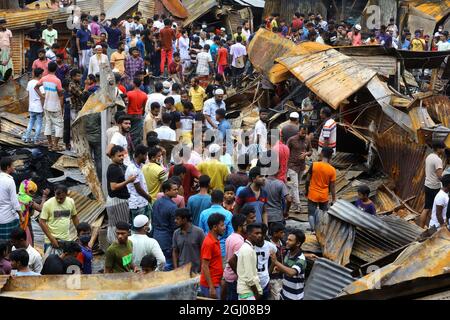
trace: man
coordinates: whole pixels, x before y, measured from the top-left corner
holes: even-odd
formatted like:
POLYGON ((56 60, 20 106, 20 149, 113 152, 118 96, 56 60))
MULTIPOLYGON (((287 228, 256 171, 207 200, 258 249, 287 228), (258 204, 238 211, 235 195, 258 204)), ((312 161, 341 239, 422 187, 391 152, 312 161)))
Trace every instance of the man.
POLYGON ((196 180, 197 182, 201 174, 194 165, 187 163, 188 158, 186 161, 182 156, 182 163, 171 167, 169 170, 169 178, 173 176, 182 176, 182 184, 184 193, 185 203, 188 203, 189 196, 193 195, 193 187, 196 180))
POLYGON ((291 27, 293 30, 294 28, 298 30, 302 28, 303 28, 304 16, 304 15, 299 12, 295 12, 292 22, 291 27))
MULTIPOLYGON (((118 27, 118 22, 116 18, 112 18, 114 19, 111 19, 111 27, 104 25, 104 28, 108 35, 107 43, 108 45, 108 49, 107 54, 111 59, 112 61, 112 54, 115 50, 119 51, 120 44, 122 43, 124 44, 121 40, 122 33, 120 29, 118 27)), ((122 47, 125 48, 125 46, 122 47)))
POLYGON ((191 81, 191 87, 189 90, 189 96, 191 97, 191 101, 194 107, 194 111, 198 113, 202 112, 204 104, 204 100, 207 96, 204 88, 200 86, 200 82, 198 78, 192 78, 191 81))
POLYGON ((416 30, 415 32, 415 36, 411 41, 411 51, 426 51, 426 43, 424 39, 422 38, 422 34, 420 30, 416 30))
POLYGON ((425 163, 425 179, 424 183, 425 199, 425 204, 419 220, 419 226, 423 228, 429 224, 431 214, 430 214, 433 207, 433 203, 436 196, 441 190, 441 179, 443 174, 443 170, 444 166, 441 158, 444 154, 446 146, 443 142, 436 142, 432 144, 433 152, 429 154, 426 158, 425 163))
POLYGON ((202 81, 208 79, 210 74, 210 70, 214 70, 214 65, 213 60, 210 53, 209 54, 210 46, 207 44, 205 44, 201 52, 197 54, 197 61, 196 74, 202 81))
POLYGON ((62 83, 66 78, 69 73, 70 68, 64 61, 64 56, 65 55, 57 53, 59 54, 56 54, 56 59, 55 61, 57 65, 57 70, 55 73, 55 74, 62 83))
POLYGON ((33 70, 33 78, 28 82, 26 90, 27 90, 29 103, 28 104, 28 109, 30 117, 27 129, 25 133, 21 139, 26 143, 33 141, 33 144, 36 144, 40 138, 41 131, 43 118, 43 112, 42 103, 40 97, 36 94, 35 90, 35 86, 41 78, 43 73, 43 69, 39 68, 33 70), (36 123, 35 133, 33 138, 31 140, 30 138, 33 128, 36 123))
POLYGON ((219 161, 221 149, 219 145, 215 144, 211 144, 208 148, 210 155, 210 159, 200 163, 197 167, 200 173, 204 175, 208 175, 211 179, 211 188, 223 191, 226 179, 229 174, 229 170, 227 165, 219 161))
POLYGON ((225 109, 217 109, 215 113, 215 119, 217 123, 218 129, 220 133, 220 136, 223 142, 226 146, 226 153, 230 154, 231 155, 233 151, 233 139, 231 133, 232 128, 228 120, 226 119, 225 118, 226 114, 225 109))
POLYGON ((12 251, 20 249, 25 249, 29 256, 28 268, 32 271, 39 274, 41 272, 43 265, 42 258, 38 251, 29 244, 27 240, 27 235, 24 230, 20 228, 15 228, 11 233, 11 237, 12 251))
POLYGON ((12 274, 15 276, 40 276, 40 274, 29 269, 29 257, 28 252, 24 249, 17 249, 19 250, 12 251, 9 257, 11 261, 11 265, 13 270, 17 270, 12 274))
POLYGON ((283 300, 303 300, 304 292, 305 273, 307 264, 305 256, 302 251, 301 247, 305 240, 305 234, 300 230, 295 230, 290 232, 286 243, 287 254, 285 256, 283 263, 279 262, 275 252, 271 252, 271 256, 272 262, 278 270, 279 272, 283 273, 283 285, 280 297, 283 300))
POLYGON ((161 74, 164 74, 166 60, 167 58, 167 67, 172 63, 173 55, 173 43, 176 39, 174 29, 172 29, 170 19, 164 19, 164 28, 161 29, 159 33, 161 45, 161 63, 160 68, 161 74))
POLYGON ((18 202, 15 183, 13 177, 11 176, 15 171, 12 158, 8 157, 2 157, 0 161, 0 170, 1 168, 0 177, 0 240, 10 241, 10 237, 11 231, 19 227, 19 221, 21 209, 20 203, 18 202))
POLYGON ((260 241, 257 242, 254 247, 256 253, 257 259, 257 266, 258 276, 262 290, 262 300, 269 300, 270 294, 270 284, 269 286, 270 278, 270 268, 271 270, 270 256, 273 252, 277 253, 277 248, 274 244, 269 241, 265 240, 264 237, 267 233, 268 226, 261 224, 263 237, 260 238, 260 241))
POLYGON ((187 203, 187 207, 190 211, 192 215, 192 220, 194 225, 199 226, 200 216, 203 211, 211 207, 212 202, 211 201, 211 197, 208 193, 210 188, 210 184, 211 178, 207 175, 201 175, 198 180, 199 180, 199 184, 200 190, 198 194, 192 195, 189 199, 187 203))
POLYGON ((59 254, 51 254, 45 259, 43 267, 41 273, 43 275, 57 275, 72 274, 78 271, 81 273, 82 264, 77 260, 77 256, 81 253, 81 248, 78 243, 73 241, 64 242, 60 250, 63 253, 59 254))
POLYGON ((46 53, 45 49, 39 49, 38 52, 38 58, 35 60, 34 61, 32 65, 32 69, 33 71, 39 68, 44 70, 43 75, 44 76, 48 74, 48 64, 52 61, 46 57, 46 53))
MULTIPOLYGON (((278 163, 278 172, 276 178, 283 182, 283 183, 287 183, 288 162, 290 155, 290 151, 288 147, 281 141, 278 134, 271 135, 270 132, 267 138, 268 150, 272 149, 276 156, 278 163)), ((271 157, 269 154, 268 156, 270 159, 271 157)))
POLYGON ((219 299, 221 296, 221 281, 223 273, 223 266, 220 242, 219 239, 225 232, 225 217, 217 212, 209 216, 208 221, 209 232, 203 242, 201 249, 201 266, 200 289, 203 296, 214 299, 219 299))
MULTIPOLYGON (((163 94, 162 93, 164 88, 162 83, 160 82, 156 82, 154 88, 155 88, 155 92, 148 95, 148 97, 145 109, 147 114, 150 112, 150 108, 153 103, 157 102, 160 106, 160 113, 165 106, 164 102, 167 97, 163 94)), ((161 117, 161 112, 160 115, 161 117)))
POLYGON ((161 107, 159 103, 157 102, 153 102, 150 106, 150 110, 145 117, 144 122, 144 127, 143 134, 144 144, 147 144, 147 136, 149 132, 154 131, 157 127, 158 124, 161 120, 160 116, 161 112, 161 107))
POLYGON ((138 48, 134 47, 129 49, 129 51, 130 55, 126 58, 125 63, 125 73, 129 83, 136 77, 138 72, 140 72, 144 71, 144 61, 142 57, 140 55, 138 48))
POLYGON ((123 115, 118 119, 118 123, 119 131, 114 133, 109 144, 107 149, 106 154, 111 157, 111 151, 114 146, 121 146, 125 150, 125 154, 124 163, 127 167, 130 164, 129 147, 132 143, 131 138, 129 133, 131 125, 131 118, 127 115, 123 115))
POLYGON ((266 123, 268 120, 268 116, 269 110, 267 109, 260 109, 259 112, 259 118, 255 125, 254 132, 254 143, 259 146, 260 150, 260 151, 264 152, 266 151, 267 141, 267 135, 268 133, 266 123))
POLYGON ((296 112, 291 112, 289 116, 289 121, 283 125, 281 132, 281 137, 283 144, 287 144, 287 142, 290 138, 298 133, 299 129, 299 124, 300 122, 299 117, 300 117, 298 113, 296 112))
POLYGON ((28 52, 28 57, 29 61, 28 70, 30 70, 31 72, 33 62, 38 58, 38 51, 43 48, 42 30, 41 26, 41 22, 35 22, 35 26, 27 35, 25 39, 25 40, 29 41, 30 45, 30 49, 28 52))
POLYGON ((71 221, 76 228, 79 223, 78 214, 76 209, 74 200, 67 196, 68 190, 66 186, 62 185, 58 185, 55 189, 55 196, 46 201, 43 205, 39 220, 39 224, 45 235, 44 247, 44 251, 51 247, 57 250, 60 246, 60 241, 70 241, 71 239, 69 230, 71 221))
POLYGON ((229 235, 233 234, 233 228, 231 222, 232 216, 233 216, 231 212, 223 208, 222 205, 224 197, 223 191, 217 190, 213 190, 211 194, 211 200, 212 204, 210 208, 205 210, 201 212, 199 222, 199 226, 204 232, 206 235, 209 231, 209 227, 208 222, 209 217, 213 214, 218 213, 225 217, 225 233, 221 236, 220 241, 222 256, 225 262, 226 251, 225 250, 225 242, 229 235))
POLYGON ((235 214, 232 218, 231 222, 233 227, 234 232, 228 237, 225 243, 226 259, 227 263, 225 267, 223 276, 225 281, 225 287, 222 294, 222 298, 229 301, 234 300, 238 300, 237 289, 237 274, 233 270, 228 262, 239 250, 245 242, 244 238, 246 235, 247 219, 245 215, 239 214, 235 214))
POLYGON ((211 98, 205 101, 203 109, 203 113, 205 117, 205 122, 208 129, 218 129, 218 125, 219 123, 216 118, 216 112, 219 108, 220 109, 226 110, 226 106, 224 100, 223 102, 224 95, 224 91, 221 89, 216 89, 214 93, 214 98, 211 98))
POLYGON ((290 154, 288 162, 288 174, 287 172, 288 181, 287 185, 291 196, 293 200, 293 206, 290 208, 294 211, 299 211, 300 209, 299 184, 303 177, 306 166, 305 162, 306 158, 312 155, 312 148, 310 139, 307 136, 307 131, 305 126, 301 125, 299 130, 297 134, 290 138, 287 142, 287 146, 290 150, 290 154))
POLYGON ((250 25, 249 21, 245 21, 243 25, 242 32, 243 37, 243 41, 247 44, 249 43, 251 35, 252 34, 250 29, 250 25), (246 38, 246 41, 244 41, 244 38, 246 38))
POLYGON ((139 215, 144 215, 150 218, 150 212, 149 203, 151 202, 151 198, 147 191, 147 187, 145 178, 143 174, 142 169, 147 159, 147 155, 148 149, 143 145, 138 145, 134 153, 134 157, 132 162, 127 168, 125 172, 125 179, 135 176, 136 178, 133 183, 127 184, 128 191, 130 195, 129 202, 129 206, 132 220, 139 215))
POLYGON ((76 36, 76 45, 78 50, 79 56, 79 67, 85 72, 89 66, 90 56, 90 51, 91 33, 88 29, 88 25, 89 23, 87 17, 82 20, 81 28, 77 31, 76 36))
POLYGON ((245 204, 249 204, 256 209, 256 222, 268 224, 268 217, 266 209, 267 198, 268 196, 266 192, 263 187, 265 183, 265 178, 261 174, 261 167, 253 167, 249 173, 250 185, 241 190, 237 195, 236 200, 235 213, 239 213, 245 204))
POLYGON ((148 153, 148 163, 144 165, 142 170, 147 186, 147 190, 150 195, 152 201, 156 201, 158 193, 163 182, 167 180, 167 174, 163 167, 162 167, 160 163, 162 154, 160 149, 154 146, 149 148, 148 153))
POLYGON ((109 60, 107 55, 103 53, 103 49, 101 45, 96 45, 94 49, 95 54, 94 55, 90 57, 88 67, 88 74, 93 74, 95 75, 100 73, 101 67, 103 65, 105 65, 109 64, 109 60))
POLYGON ((328 209, 329 193, 331 191, 333 204, 336 200, 335 182, 336 180, 336 170, 330 163, 332 157, 333 151, 330 147, 324 147, 319 156, 319 162, 313 162, 309 170, 305 185, 307 198, 308 198, 308 218, 311 229, 313 232, 318 224, 318 218, 316 214, 317 207, 324 211, 328 209))
POLYGON ((446 51, 450 50, 450 44, 448 41, 448 34, 442 33, 440 35, 440 40, 437 44, 438 48, 438 51, 446 51))
POLYGON ((132 242, 133 248, 132 254, 133 258, 133 263, 135 266, 139 266, 143 258, 147 255, 151 255, 155 257, 157 261, 157 270, 160 271, 164 270, 166 260, 158 242, 154 239, 148 236, 148 232, 150 231, 149 224, 149 217, 145 215, 141 214, 134 217, 133 221, 134 233, 128 238, 132 242))
MULTIPOLYGON (((268 218, 268 225, 270 226, 271 223, 280 222, 284 223, 285 219, 289 217, 289 210, 292 202, 292 198, 289 193, 288 189, 285 183, 278 179, 277 178, 278 172, 274 172, 265 179, 264 189, 267 194, 267 202, 265 207, 268 218)), ((269 163, 266 167, 270 167, 269 163)))
POLYGON ((352 46, 361 46, 362 44, 362 36, 360 30, 361 32, 361 25, 357 24, 353 27, 353 31, 348 33, 347 36, 350 39, 352 46))
MULTIPOLYGON (((280 223, 274 223, 269 227, 270 241, 276 248, 276 256, 278 261, 282 263, 285 251, 285 226, 280 223)), ((269 300, 279 300, 282 288, 283 274, 271 267, 270 278, 270 295, 269 300)))
POLYGON ((170 126, 172 120, 172 116, 168 113, 166 112, 162 114, 162 126, 159 127, 154 130, 158 135, 158 139, 163 140, 173 141, 173 142, 177 141, 177 136, 175 130, 173 130, 170 126))
POLYGON ((92 19, 91 23, 89 24, 89 28, 93 36, 99 37, 101 32, 100 29, 100 25, 98 23, 98 16, 93 16, 92 19))
POLYGON ((242 74, 244 72, 246 60, 245 59, 247 52, 246 48, 242 43, 243 40, 241 36, 236 37, 236 43, 231 46, 230 50, 230 54, 232 57, 232 65, 231 63, 232 68, 233 80, 232 79, 233 87, 237 87, 238 79, 242 74))
POLYGON ((392 31, 392 36, 393 38, 397 38, 398 34, 398 30, 399 32, 397 25, 395 24, 395 20, 394 18, 390 18, 390 21, 387 27, 387 31, 390 32, 392 31))
POLYGON ((178 228, 174 233, 173 238, 172 253, 174 268, 180 267, 189 263, 192 263, 191 272, 200 273, 201 269, 200 260, 200 255, 201 249, 205 235, 202 229, 192 224, 192 215, 188 208, 180 208, 175 211, 175 222, 178 228))
POLYGON ((129 238, 128 240, 129 228, 129 223, 122 221, 116 222, 116 236, 117 240, 112 244, 108 248, 105 255, 105 264, 104 273, 111 273, 137 272, 137 266, 134 265, 133 260, 133 244, 129 238))
POLYGON ((335 120, 331 118, 332 113, 330 107, 323 107, 320 112, 320 117, 324 124, 320 134, 319 141, 319 145, 318 152, 321 152, 322 148, 327 147, 333 149, 333 153, 336 154, 336 147, 337 125, 335 120))
POLYGON ((247 238, 237 253, 237 265, 236 269, 238 278, 237 283, 237 292, 239 296, 239 300, 259 300, 263 292, 260 284, 260 280, 258 276, 257 265, 258 267, 257 256, 255 250, 255 245, 264 241, 263 236, 262 229, 260 224, 251 224, 246 227, 247 233, 247 238))
POLYGON ((115 144, 111 149, 109 155, 112 162, 108 167, 107 172, 107 185, 108 195, 106 203, 106 208, 108 219, 108 228, 107 233, 109 242, 112 243, 115 237, 115 230, 114 232, 115 224, 119 221, 129 221, 130 212, 128 202, 130 195, 128 191, 127 185, 134 182, 138 176, 131 175, 125 180, 125 175, 126 169, 124 165, 124 159, 127 153, 123 147, 115 144))
POLYGON ((127 112, 131 119, 131 127, 130 134, 132 139, 133 145, 137 145, 141 143, 143 135, 143 131, 145 106, 148 98, 146 93, 143 92, 140 88, 142 81, 138 78, 133 78, 133 90, 127 92, 128 101, 128 105, 127 112))
POLYGON ((241 187, 245 187, 249 184, 248 170, 250 166, 249 154, 243 154, 238 156, 237 166, 238 170, 237 171, 232 173, 227 177, 226 184, 229 185, 233 185, 236 190, 236 195, 238 190, 241 187))
POLYGON ((161 188, 164 196, 157 200, 156 201, 153 206, 152 223, 152 230, 154 239, 158 241, 166 259, 165 271, 169 271, 173 269, 172 252, 172 246, 173 234, 176 228, 175 219, 175 213, 177 206, 173 200, 178 195, 178 185, 170 180, 168 180, 163 183, 161 188))
POLYGON ((46 23, 47 27, 42 33, 42 39, 44 44, 44 48, 47 50, 55 43, 57 42, 58 38, 58 32, 53 27, 53 20, 51 19, 47 19, 46 23))
POLYGON ((428 226, 430 228, 435 227, 437 228, 444 227, 449 224, 448 207, 449 202, 450 180, 450 174, 442 176, 442 188, 436 196, 434 200, 430 222, 428 226))
POLYGON ((47 136, 50 151, 64 151, 58 145, 59 140, 63 137, 63 114, 61 97, 63 92, 61 81, 56 77, 55 73, 57 69, 57 64, 51 61, 48 65, 48 75, 42 77, 35 86, 35 90, 40 97, 44 100, 43 109, 44 109, 45 121, 44 135, 47 136), (45 97, 41 92, 39 87, 43 86, 45 93, 45 97), (52 138, 52 133, 53 129, 55 133, 54 140, 52 138))

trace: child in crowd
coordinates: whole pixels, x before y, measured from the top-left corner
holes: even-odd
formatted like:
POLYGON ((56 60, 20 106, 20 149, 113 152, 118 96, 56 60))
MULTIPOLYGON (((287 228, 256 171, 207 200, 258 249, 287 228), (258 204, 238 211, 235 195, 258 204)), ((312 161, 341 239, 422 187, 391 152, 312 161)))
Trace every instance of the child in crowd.
POLYGON ((0 241, 0 275, 8 275, 11 273, 12 265, 11 267, 11 262, 7 259, 6 258, 8 255, 9 247, 9 243, 6 241, 0 241))
MULTIPOLYGON (((30 117, 28 126, 22 140, 27 143, 31 142, 30 137, 34 126, 35 128, 35 132, 34 137, 32 141, 34 145, 38 142, 42 127, 43 117, 43 109, 42 102, 38 94, 36 93, 35 88, 36 85, 42 77, 44 70, 40 68, 33 69, 33 78, 29 81, 27 85, 27 89, 29 96, 29 111, 30 117)), ((40 88, 41 93, 44 94, 45 92, 42 85, 40 88)))
POLYGON ((227 210, 231 212, 234 212, 235 202, 235 187, 232 185, 226 185, 224 188, 224 198, 223 207, 227 210))
POLYGON ((82 270, 83 274, 92 274, 92 261, 93 257, 92 250, 89 245, 91 238, 91 228, 89 224, 85 222, 81 222, 77 227, 78 242, 81 248, 81 252, 77 255, 77 259, 82 265, 82 270))
POLYGON ((13 276, 40 276, 40 274, 35 272, 31 271, 28 265, 29 263, 29 255, 26 249, 19 249, 11 252, 10 256, 12 269, 14 270, 13 276))
POLYGON ((357 189, 359 199, 356 201, 355 205, 361 210, 372 215, 376 215, 376 209, 374 203, 369 199, 370 189, 367 185, 362 185, 357 189))
POLYGON ((157 266, 157 261, 155 257, 151 255, 145 255, 142 259, 140 265, 143 274, 147 274, 155 271, 157 266))

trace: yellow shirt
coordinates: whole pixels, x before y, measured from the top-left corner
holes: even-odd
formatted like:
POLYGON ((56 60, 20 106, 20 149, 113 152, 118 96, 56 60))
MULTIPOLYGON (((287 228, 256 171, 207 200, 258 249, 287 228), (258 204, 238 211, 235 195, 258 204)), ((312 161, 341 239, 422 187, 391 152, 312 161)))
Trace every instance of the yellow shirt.
POLYGON ((204 100, 207 96, 203 87, 199 86, 197 86, 199 87, 195 90, 192 86, 189 91, 189 95, 191 98, 191 103, 192 103, 194 107, 194 111, 199 112, 197 111, 202 111, 203 107, 203 104, 204 100))
POLYGON ((150 194, 152 201, 157 201, 157 195, 160 191, 161 184, 167 179, 167 174, 163 168, 159 164, 153 163, 149 163, 144 165, 142 171, 146 181, 148 193, 150 194))
POLYGON ((176 111, 177 110, 179 112, 183 112, 184 110, 183 104, 180 102, 182 101, 178 102, 175 104, 176 111))
MULTIPOLYGON (((242 32, 240 35, 242 39, 242 43, 244 44, 248 41, 247 40, 246 34, 245 36, 242 32)), ((238 33, 236 33, 233 35, 233 39, 236 40, 238 35, 238 33)))
POLYGON ((426 44, 424 39, 419 39, 415 38, 411 40, 411 51, 425 51, 425 48, 426 44))
MULTIPOLYGON (((62 204, 58 203, 55 196, 44 203, 41 214, 40 213, 40 218, 46 220, 50 232, 56 239, 61 240, 70 241, 70 226, 72 217, 77 215, 77 213, 74 200, 68 196, 62 204)), ((50 243, 50 241, 45 235, 45 243, 50 243)))
POLYGON ((117 51, 111 54, 111 63, 114 63, 114 68, 118 70, 121 75, 123 75, 125 72, 125 62, 126 56, 124 52, 121 54, 117 51))
POLYGON ((224 182, 229 174, 228 166, 226 164, 222 163, 215 159, 214 159, 199 163, 196 168, 201 172, 202 175, 208 175, 211 180, 210 185, 212 189, 217 189, 223 191, 224 189, 224 182))
POLYGON ((278 27, 278 24, 276 20, 274 18, 271 22, 271 29, 273 29, 273 27, 278 27))

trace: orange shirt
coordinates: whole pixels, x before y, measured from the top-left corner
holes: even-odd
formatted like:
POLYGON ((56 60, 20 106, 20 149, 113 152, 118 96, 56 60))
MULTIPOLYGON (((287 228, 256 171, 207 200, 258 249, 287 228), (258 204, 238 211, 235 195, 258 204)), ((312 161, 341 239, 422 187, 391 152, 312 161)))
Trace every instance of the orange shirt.
POLYGON ((218 49, 218 65, 227 65, 228 63, 228 52, 226 48, 222 47, 218 49))
POLYGON ((328 202, 329 198, 329 184, 336 181, 336 169, 328 163, 324 162, 314 162, 312 166, 312 174, 308 194, 308 199, 314 202, 322 203, 324 202, 328 202))

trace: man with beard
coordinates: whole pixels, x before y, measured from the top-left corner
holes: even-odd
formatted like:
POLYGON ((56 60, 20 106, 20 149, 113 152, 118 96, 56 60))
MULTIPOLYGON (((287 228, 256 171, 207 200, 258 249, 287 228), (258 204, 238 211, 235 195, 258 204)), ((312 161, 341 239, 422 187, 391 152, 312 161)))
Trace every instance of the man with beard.
POLYGON ((216 111, 219 109, 224 109, 225 111, 226 107, 225 103, 223 100, 224 95, 224 91, 223 90, 219 88, 220 89, 216 89, 214 93, 214 97, 209 99, 205 101, 203 109, 203 113, 205 117, 207 127, 210 129, 217 129, 219 123, 216 119, 216 111))
POLYGON ((166 259, 165 271, 173 270, 172 249, 172 243, 174 231, 177 227, 175 223, 175 213, 178 207, 172 199, 176 198, 178 193, 178 185, 171 180, 167 180, 162 185, 162 192, 165 194, 153 204, 152 225, 152 231, 154 239, 157 240, 166 259))
POLYGON ((48 74, 48 65, 51 60, 46 57, 46 52, 44 48, 38 50, 38 58, 35 60, 34 61, 32 65, 32 69, 33 71, 38 68, 40 68, 44 70, 43 75, 44 76, 48 74))
POLYGON ((125 116, 120 117, 118 121, 119 131, 114 133, 111 139, 111 141, 107 149, 107 155, 111 157, 111 151, 114 146, 120 146, 124 148, 125 152, 124 164, 129 166, 130 162, 130 158, 128 152, 134 149, 132 144, 131 137, 129 133, 131 125, 131 117, 123 115, 125 116))

